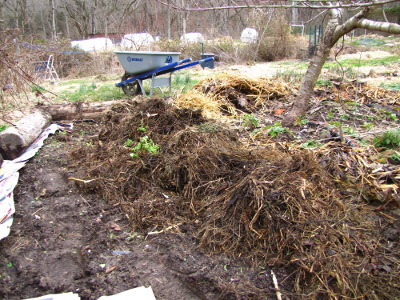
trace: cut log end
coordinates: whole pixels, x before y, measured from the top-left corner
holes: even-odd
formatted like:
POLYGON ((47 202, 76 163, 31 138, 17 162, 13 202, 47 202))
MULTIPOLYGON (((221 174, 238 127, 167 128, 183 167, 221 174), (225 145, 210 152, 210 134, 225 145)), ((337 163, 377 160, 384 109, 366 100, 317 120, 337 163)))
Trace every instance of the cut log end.
POLYGON ((50 114, 42 110, 37 109, 30 114, 26 116, 15 124, 15 126, 7 128, 7 129, 0 133, 0 152, 4 159, 8 159, 9 160, 14 159, 21 155, 26 148, 36 139, 47 126, 49 126, 52 120, 50 114))

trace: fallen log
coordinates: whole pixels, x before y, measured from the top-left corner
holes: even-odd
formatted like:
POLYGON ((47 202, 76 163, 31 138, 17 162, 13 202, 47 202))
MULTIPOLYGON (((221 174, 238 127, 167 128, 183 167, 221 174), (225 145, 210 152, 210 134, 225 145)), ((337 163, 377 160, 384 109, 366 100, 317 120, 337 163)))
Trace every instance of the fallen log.
POLYGON ((71 104, 57 104, 45 106, 41 106, 40 108, 45 111, 49 113, 54 121, 68 120, 88 118, 93 118, 99 115, 112 105, 119 101, 111 100, 113 101, 95 102, 87 103, 83 102, 79 102, 71 104))
POLYGON ((23 118, 17 122, 11 127, 9 127, 0 133, 0 152, 3 158, 9 160, 14 159, 21 155, 28 146, 35 141, 35 140, 47 126, 49 126, 52 120, 51 116, 49 113, 39 109, 35 109, 31 114, 27 115, 23 118))

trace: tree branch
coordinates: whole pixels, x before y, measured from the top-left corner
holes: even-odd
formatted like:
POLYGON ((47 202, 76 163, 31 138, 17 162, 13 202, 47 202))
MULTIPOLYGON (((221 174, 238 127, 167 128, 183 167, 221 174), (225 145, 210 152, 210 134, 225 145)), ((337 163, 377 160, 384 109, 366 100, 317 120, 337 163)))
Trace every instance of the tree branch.
POLYGON ((273 8, 298 8, 321 9, 346 8, 361 8, 366 7, 379 6, 391 3, 398 2, 398 0, 378 0, 371 2, 364 1, 350 2, 345 4, 340 1, 332 1, 324 0, 326 1, 306 0, 296 0, 292 1, 286 0, 280 2, 290 2, 290 4, 266 4, 265 1, 255 1, 255 4, 248 4, 245 0, 245 4, 232 5, 222 6, 198 7, 185 7, 172 4, 168 3, 164 0, 153 0, 161 4, 172 8, 173 9, 181 11, 207 11, 214 10, 237 9, 250 9, 273 8), (256 4, 261 3, 263 4, 256 4))
POLYGON ((367 19, 362 19, 355 24, 359 28, 384 32, 396 34, 400 34, 400 25, 395 23, 374 21, 367 19))

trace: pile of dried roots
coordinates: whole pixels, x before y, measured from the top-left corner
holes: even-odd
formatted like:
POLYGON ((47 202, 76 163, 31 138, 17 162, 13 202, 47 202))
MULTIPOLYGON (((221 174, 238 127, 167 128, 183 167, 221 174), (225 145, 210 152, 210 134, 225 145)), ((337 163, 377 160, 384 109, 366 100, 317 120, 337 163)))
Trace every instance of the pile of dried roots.
POLYGON ((314 152, 283 144, 273 143, 254 149, 239 140, 237 134, 203 118, 200 111, 177 109, 161 100, 147 100, 143 102, 127 102, 114 106, 104 117, 101 131, 91 144, 75 150, 73 154, 81 169, 80 177, 88 180, 82 187, 99 193, 112 203, 120 203, 129 217, 133 228, 144 232, 178 227, 182 224, 191 229, 199 244, 211 253, 224 251, 234 256, 245 257, 257 264, 291 269, 296 294, 301 298, 324 297, 339 297, 379 299, 390 298, 400 287, 399 241, 393 231, 399 229, 399 222, 393 213, 400 202, 394 185, 399 184, 400 170, 374 170, 368 161, 367 155, 350 148, 333 144, 314 152), (157 150, 152 152, 142 145, 145 141, 151 141, 157 150), (139 157, 130 157, 133 150, 139 157), (390 190, 384 184, 394 184, 390 190))

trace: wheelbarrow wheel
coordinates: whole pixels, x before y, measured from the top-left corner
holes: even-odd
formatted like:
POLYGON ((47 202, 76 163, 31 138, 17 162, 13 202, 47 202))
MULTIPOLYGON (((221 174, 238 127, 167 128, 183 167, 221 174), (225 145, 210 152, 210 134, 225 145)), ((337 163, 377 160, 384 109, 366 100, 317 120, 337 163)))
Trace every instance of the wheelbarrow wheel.
MULTIPOLYGON (((125 94, 131 96, 142 94, 142 92, 139 84, 137 81, 133 81, 135 82, 132 82, 122 85, 122 89, 125 94)), ((136 76, 128 73, 125 73, 122 77, 122 81, 124 81, 136 76)))

